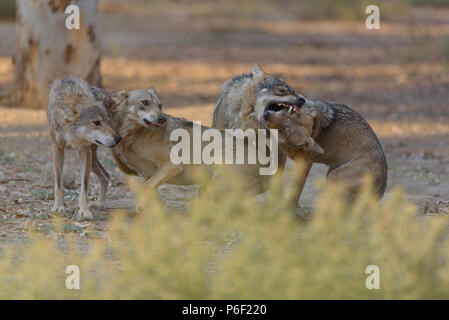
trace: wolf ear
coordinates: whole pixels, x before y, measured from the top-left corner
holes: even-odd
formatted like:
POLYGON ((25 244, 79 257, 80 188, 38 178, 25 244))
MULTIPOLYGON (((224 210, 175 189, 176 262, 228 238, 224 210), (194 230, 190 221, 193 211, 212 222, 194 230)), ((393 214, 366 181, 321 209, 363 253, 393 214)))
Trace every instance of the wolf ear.
POLYGON ((125 91, 119 91, 112 94, 112 97, 115 102, 115 103, 120 104, 124 101, 129 98, 129 93, 125 91))
POLYGON ((261 79, 264 77, 265 73, 262 69, 258 64, 255 64, 253 67, 252 73, 256 78, 260 78, 261 79))
POLYGON ((152 86, 151 86, 146 90, 149 92, 155 95, 157 95, 156 89, 152 86))
POLYGON ((310 137, 308 137, 306 143, 306 148, 310 150, 316 152, 320 154, 324 153, 324 151, 321 146, 317 143, 316 143, 314 139, 310 137))

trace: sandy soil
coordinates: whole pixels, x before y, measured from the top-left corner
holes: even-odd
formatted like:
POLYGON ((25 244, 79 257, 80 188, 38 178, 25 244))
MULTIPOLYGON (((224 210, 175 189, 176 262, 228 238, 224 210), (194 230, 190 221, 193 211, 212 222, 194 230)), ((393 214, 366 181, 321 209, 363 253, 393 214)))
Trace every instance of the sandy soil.
MULTIPOLYGON (((257 6, 251 1, 239 9, 223 2, 198 1, 189 3, 136 1, 133 7, 111 0, 101 2, 101 19, 99 26, 105 54, 100 67, 106 89, 127 89, 155 85, 168 113, 209 124, 221 83, 234 75, 249 71, 254 62, 260 63, 267 72, 283 75, 296 90, 308 96, 347 104, 365 116, 378 135, 386 151, 389 167, 388 193, 394 185, 403 185, 410 199, 418 205, 418 212, 423 215, 442 214, 449 212, 449 97, 449 49, 439 44, 449 36, 449 9, 416 9, 400 19, 382 22, 381 31, 367 31, 361 21, 309 21, 301 13, 301 6, 277 7, 271 1, 257 6)), ((27 237, 27 228, 31 226, 45 233, 52 234, 52 218, 49 213, 52 201, 52 186, 50 144, 46 131, 46 116, 44 111, 24 109, 20 106, 10 106, 8 91, 14 74, 10 56, 14 49, 14 25, 9 22, 0 22, 0 137, 0 242, 18 241, 27 237)), ((101 158, 114 177, 108 203, 109 208, 132 207, 132 196, 125 184, 125 177, 119 172, 106 149, 101 151, 101 158)), ((94 210, 98 218, 89 224, 73 221, 71 212, 67 212, 65 232, 78 237, 104 237, 110 210, 94 210)), ((68 171, 66 201, 73 210, 77 197, 77 155, 69 152, 66 160, 68 171)), ((314 166, 302 198, 303 204, 311 205, 317 194, 313 182, 326 174, 325 166, 314 166)), ((168 206, 179 207, 183 199, 193 195, 192 190, 179 191, 164 187, 160 194, 167 199, 168 206)), ((92 178, 91 197, 98 191, 98 183, 92 178)))

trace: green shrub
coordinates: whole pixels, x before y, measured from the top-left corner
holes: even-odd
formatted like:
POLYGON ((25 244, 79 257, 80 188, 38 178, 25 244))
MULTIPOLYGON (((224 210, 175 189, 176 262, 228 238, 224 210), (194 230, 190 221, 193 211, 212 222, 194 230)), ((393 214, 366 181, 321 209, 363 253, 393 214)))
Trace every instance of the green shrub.
POLYGON ((405 201, 403 192, 399 189, 394 190, 383 203, 378 203, 373 196, 367 183, 361 196, 352 204, 344 202, 339 186, 325 186, 315 206, 313 217, 308 223, 301 222, 287 203, 279 181, 273 181, 270 196, 261 202, 247 196, 243 186, 235 179, 226 183, 210 182, 201 197, 191 202, 191 211, 187 214, 167 213, 155 192, 147 192, 132 184, 143 212, 132 218, 117 211, 109 226, 108 240, 92 240, 87 254, 79 252, 75 243, 69 243, 65 250, 56 249, 53 240, 47 240, 35 235, 31 245, 22 249, 10 247, 4 252, 0 261, 0 298, 51 299, 76 298, 163 299, 307 299, 311 298, 388 299, 449 299, 449 274, 447 241, 442 238, 448 227, 448 216, 433 217, 424 221, 417 219, 414 207, 405 201), (66 265, 78 265, 81 271, 81 290, 65 289, 66 265), (365 270, 368 265, 377 265, 380 269, 380 290, 368 290, 365 285, 366 277, 365 270))

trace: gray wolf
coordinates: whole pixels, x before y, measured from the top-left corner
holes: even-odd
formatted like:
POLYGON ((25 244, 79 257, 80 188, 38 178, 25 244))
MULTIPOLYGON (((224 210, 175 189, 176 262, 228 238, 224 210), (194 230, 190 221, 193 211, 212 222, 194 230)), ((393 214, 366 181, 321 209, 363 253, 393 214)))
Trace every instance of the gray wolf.
POLYGON ((273 110, 277 111, 283 108, 294 107, 300 107, 304 102, 286 82, 276 77, 265 72, 256 64, 253 68, 252 72, 234 77, 223 84, 222 91, 213 114, 213 118, 212 127, 220 129, 233 129, 264 128, 260 118, 263 114, 263 110, 268 107, 273 110))
MULTIPOLYGON (((112 150, 114 158, 121 170, 127 174, 138 175, 145 180, 145 187, 152 189, 164 183, 179 184, 183 185, 197 183, 193 176, 195 168, 204 167, 211 177, 213 173, 212 167, 204 164, 175 164, 171 161, 170 153, 176 142, 170 140, 170 135, 173 130, 181 128, 187 130, 190 134, 190 139, 194 139, 193 128, 193 123, 184 119, 173 117, 162 112, 162 106, 155 89, 151 87, 147 89, 139 89, 114 93, 112 96, 117 104, 112 120, 112 126, 122 138, 122 142, 112 150)), ((261 177, 258 172, 259 165, 230 165, 236 170, 240 176, 244 175, 245 183, 263 185, 260 181, 261 177)), ((191 158, 194 152, 190 151, 191 158)), ((237 143, 233 143, 234 148, 237 143)))
POLYGON ((83 80, 78 78, 62 78, 54 81, 50 88, 48 109, 47 110, 49 135, 52 145, 52 149, 55 180, 55 201, 51 212, 61 212, 64 208, 64 189, 62 184, 64 156, 65 149, 71 149, 78 150, 80 161, 81 185, 79 199, 79 208, 77 214, 77 219, 93 219, 88 207, 88 186, 91 169, 97 176, 101 183, 99 201, 104 201, 109 175, 99 162, 96 153, 97 146, 102 145, 110 148, 115 147, 121 138, 110 126, 108 113, 102 101, 98 100, 87 83, 83 80))
POLYGON ((332 104, 319 100, 311 100, 302 95, 305 102, 303 106, 294 112, 274 111, 267 107, 261 119, 267 127, 277 126, 282 128, 279 133, 281 137, 279 147, 287 156, 296 161, 302 161, 305 165, 305 174, 301 178, 294 201, 297 204, 309 171, 314 162, 326 164, 329 168, 327 175, 328 180, 341 183, 351 200, 359 192, 361 185, 361 178, 366 174, 371 174, 373 181, 374 192, 381 198, 385 190, 387 178, 387 164, 384 151, 375 133, 366 121, 355 111, 343 104, 332 104), (304 137, 299 134, 291 135, 298 132, 299 128, 307 128, 306 133, 310 133, 313 141, 308 140, 310 146, 316 140, 320 148, 308 148, 304 141, 304 137))
MULTIPOLYGON (((304 103, 304 99, 296 94, 293 88, 281 79, 263 71, 259 65, 255 64, 251 72, 234 77, 223 84, 220 96, 213 114, 212 127, 222 130, 229 129, 265 129, 261 118, 266 107, 276 111, 286 108, 300 108, 304 103)), ((282 174, 283 168, 286 161, 286 157, 283 153, 279 153, 278 157, 279 167, 278 174, 282 174)), ((270 179, 267 175, 264 179, 270 179)), ((267 185, 266 180, 263 184, 267 185)))

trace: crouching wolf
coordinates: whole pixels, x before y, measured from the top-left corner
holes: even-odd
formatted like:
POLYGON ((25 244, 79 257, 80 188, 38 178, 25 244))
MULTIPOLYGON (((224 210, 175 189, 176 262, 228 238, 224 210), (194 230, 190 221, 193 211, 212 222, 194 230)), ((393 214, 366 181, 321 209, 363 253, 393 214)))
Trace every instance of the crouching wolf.
MULTIPOLYGON (((172 117, 162 112, 162 105, 154 87, 147 89, 139 89, 114 93, 113 97, 117 104, 117 108, 112 119, 113 128, 122 136, 122 142, 112 150, 114 158, 121 170, 127 174, 141 176, 145 181, 144 186, 153 189, 164 183, 178 184, 183 185, 196 183, 193 169, 200 166, 208 171, 209 175, 212 175, 212 167, 204 164, 194 164, 193 158, 194 153, 191 149, 189 153, 190 163, 172 163, 171 152, 177 142, 170 139, 171 133, 177 129, 185 129, 188 134, 190 141, 189 148, 193 146, 194 132, 194 123, 181 118, 172 117)), ((238 171, 239 176, 243 176, 246 182, 251 185, 262 186, 258 165, 245 164, 241 165, 236 164, 231 167, 238 171)), ((223 137, 224 132, 218 131, 223 137)), ((237 143, 233 143, 234 148, 237 143)), ((255 192, 260 190, 256 188, 255 192)))
POLYGON ((96 149, 99 144, 110 148, 115 147, 121 138, 110 126, 108 113, 102 101, 96 98, 91 88, 84 80, 77 78, 62 78, 54 81, 50 88, 48 109, 47 110, 49 135, 52 145, 53 160, 55 179, 55 200, 52 212, 64 210, 63 166, 65 149, 78 149, 80 161, 81 185, 79 199, 78 219, 91 219, 92 216, 88 208, 88 185, 91 168, 101 182, 101 187, 99 201, 104 201, 109 177, 107 172, 98 161, 96 154, 96 149))

